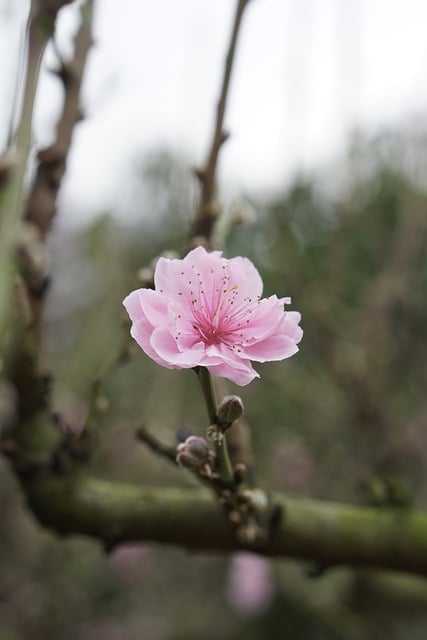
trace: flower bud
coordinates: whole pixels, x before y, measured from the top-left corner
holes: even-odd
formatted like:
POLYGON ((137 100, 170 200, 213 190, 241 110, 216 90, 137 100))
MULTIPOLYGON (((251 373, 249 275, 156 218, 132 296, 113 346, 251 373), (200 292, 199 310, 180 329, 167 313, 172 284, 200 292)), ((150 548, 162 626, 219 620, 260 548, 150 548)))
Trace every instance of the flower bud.
POLYGON ((244 408, 243 403, 240 397, 234 395, 223 397, 223 399, 217 409, 217 416, 220 423, 225 424, 230 424, 234 422, 240 418, 243 412, 244 408))
POLYGON ((255 223, 258 217, 258 214, 255 208, 249 200, 240 198, 231 204, 229 213, 229 217, 232 224, 236 226, 241 225, 250 225, 255 223))
POLYGON ((241 544, 246 545, 252 545, 256 542, 257 538, 258 529, 255 522, 249 522, 245 524, 237 527, 235 532, 237 539, 241 544))
POLYGON ((201 470, 203 467, 210 466, 213 461, 213 455, 206 440, 204 438, 196 436, 190 436, 182 443, 178 445, 176 461, 182 466, 194 471, 201 470))
POLYGON ((221 445, 222 441, 223 441, 224 435, 223 431, 216 425, 211 425, 207 430, 207 436, 209 440, 213 443, 217 445, 221 445))
POLYGON ((154 272, 152 268, 148 267, 142 267, 138 272, 137 276, 140 283, 142 287, 146 288, 150 288, 153 286, 154 278, 154 272))
POLYGON ((239 495, 240 499, 245 501, 252 511, 259 514, 263 513, 267 509, 269 502, 267 494, 263 491, 258 489, 253 489, 242 491, 239 495))

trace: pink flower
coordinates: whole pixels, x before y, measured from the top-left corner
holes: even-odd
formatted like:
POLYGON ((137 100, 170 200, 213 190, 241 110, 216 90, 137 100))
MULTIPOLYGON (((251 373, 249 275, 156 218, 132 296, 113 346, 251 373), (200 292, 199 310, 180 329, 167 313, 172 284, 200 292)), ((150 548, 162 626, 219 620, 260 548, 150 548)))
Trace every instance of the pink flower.
POLYGON ((139 289, 129 294, 123 302, 132 321, 131 335, 147 355, 160 365, 172 369, 191 368, 204 365, 213 375, 225 377, 240 385, 246 385, 259 375, 252 367, 251 360, 262 362, 285 359, 299 351, 297 346, 303 335, 299 325, 300 315, 297 311, 284 311, 284 304, 290 303, 290 298, 278 299, 275 295, 261 300, 262 281, 257 270, 248 259, 240 257, 226 260, 218 250, 210 253, 198 246, 183 259, 158 259, 155 271, 155 289, 139 289))
POLYGON ((244 614, 253 615, 261 613, 267 609, 271 603, 274 596, 275 588, 268 561, 264 558, 248 552, 239 552, 232 556, 227 583, 227 594, 230 602, 234 608, 244 614))

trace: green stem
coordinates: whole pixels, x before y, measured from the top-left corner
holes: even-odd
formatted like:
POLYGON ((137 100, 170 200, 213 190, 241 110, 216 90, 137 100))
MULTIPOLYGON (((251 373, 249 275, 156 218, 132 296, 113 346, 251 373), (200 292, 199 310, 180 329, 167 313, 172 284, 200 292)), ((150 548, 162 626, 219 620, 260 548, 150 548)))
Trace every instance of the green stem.
POLYGON ((221 430, 218 424, 217 413, 217 401, 213 379, 209 371, 204 367, 196 367, 196 372, 201 385, 207 409, 210 424, 217 427, 219 437, 213 440, 215 451, 217 457, 220 477, 225 483, 229 484, 233 482, 234 476, 230 460, 227 443, 226 436, 221 430))
POLYGON ((213 379, 209 371, 204 367, 200 366, 195 369, 201 386, 207 409, 210 424, 213 425, 217 423, 217 417, 216 413, 217 409, 217 402, 215 389, 213 379))
POLYGON ((231 484, 234 479, 234 475, 230 460, 227 442, 225 434, 222 434, 222 438, 218 441, 214 442, 216 456, 218 461, 220 478, 227 484, 231 484))

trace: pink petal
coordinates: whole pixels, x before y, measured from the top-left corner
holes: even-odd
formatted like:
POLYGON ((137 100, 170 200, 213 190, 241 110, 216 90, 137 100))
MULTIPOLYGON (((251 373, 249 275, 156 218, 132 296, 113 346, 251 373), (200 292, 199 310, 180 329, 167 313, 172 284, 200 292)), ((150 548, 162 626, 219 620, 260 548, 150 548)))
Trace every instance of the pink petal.
POLYGON ((256 378, 260 377, 258 373, 250 366, 250 370, 246 371, 241 370, 233 369, 227 364, 223 363, 224 364, 212 365, 207 366, 207 368, 213 375, 226 378, 230 380, 236 384, 240 386, 245 386, 251 382, 256 378))
POLYGON ((168 363, 169 368, 191 368, 198 365, 204 350, 204 345, 200 342, 192 347, 190 350, 182 351, 178 350, 177 342, 168 329, 161 327, 155 329, 152 334, 150 340, 150 344, 154 352, 164 361, 168 363))
POLYGON ((232 605, 239 611, 248 615, 258 615, 269 607, 272 601, 274 594, 274 584, 269 565, 266 559, 251 553, 245 552, 239 552, 233 556, 230 566, 227 589, 228 597, 232 605))
POLYGON ((191 284, 192 273, 184 263, 184 261, 176 259, 172 260, 164 258, 160 258, 157 263, 154 278, 156 291, 163 293, 176 299, 181 295, 189 296, 189 280, 191 284))
POLYGON ((123 303, 132 321, 138 319, 142 312, 142 309, 139 296, 139 291, 141 290, 137 290, 132 292, 123 300, 123 303))
POLYGON ((134 321, 130 332, 132 336, 145 353, 156 362, 162 366, 168 367, 168 362, 161 358, 158 354, 152 347, 150 343, 150 339, 153 332, 154 328, 144 316, 141 316, 138 320, 134 321))
POLYGON ((230 273, 234 284, 239 284, 241 298, 249 297, 255 300, 261 297, 263 289, 263 284, 259 273, 251 261, 243 257, 236 257, 229 260, 230 273))
POLYGON ((298 347, 295 341, 290 337, 284 334, 276 334, 268 337, 261 341, 249 346, 242 346, 242 352, 246 358, 260 362, 277 361, 290 357, 299 351, 298 347))
POLYGON ((247 357, 258 362, 275 361, 290 357, 298 351, 297 343, 301 340, 303 334, 302 330, 298 325, 301 315, 297 312, 282 312, 279 316, 279 321, 276 325, 272 325, 272 330, 270 334, 263 337, 259 338, 260 334, 248 340, 241 348, 243 354, 247 357))
POLYGON ((303 331, 299 325, 301 318, 301 314, 296 311, 287 311, 285 317, 285 331, 288 335, 294 339, 297 344, 300 342, 303 336, 303 331))
POLYGON ((187 253, 182 262, 183 262, 191 268, 193 264, 204 277, 210 269, 215 267, 223 260, 222 256, 222 252, 218 251, 207 252, 205 248, 201 246, 199 246, 187 253))
POLYGON ((263 339, 276 331, 279 324, 283 321, 284 313, 283 305, 276 296, 272 296, 262 300, 247 314, 242 324, 241 333, 243 334, 245 342, 251 344, 263 339))
POLYGON ((207 367, 212 374, 222 377, 226 377, 241 386, 246 385, 259 375, 253 368, 249 359, 222 344, 208 346, 200 364, 207 367))
MULTIPOLYGON (((124 301, 125 306, 128 299, 133 298, 129 301, 134 313, 137 309, 136 318, 143 314, 153 326, 165 325, 167 321, 167 311, 168 305, 167 298, 158 292, 150 289, 139 289, 130 294, 124 301)), ((132 316, 127 306, 126 308, 132 317, 132 316)))

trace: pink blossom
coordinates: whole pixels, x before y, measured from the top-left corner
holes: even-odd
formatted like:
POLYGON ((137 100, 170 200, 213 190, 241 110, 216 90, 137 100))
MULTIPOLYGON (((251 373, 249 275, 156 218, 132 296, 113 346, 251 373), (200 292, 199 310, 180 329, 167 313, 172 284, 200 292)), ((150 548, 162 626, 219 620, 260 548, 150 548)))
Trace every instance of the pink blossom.
POLYGON ((274 596, 275 589, 268 561, 264 558, 248 552, 240 552, 233 555, 230 566, 227 583, 227 594, 230 602, 234 608, 244 614, 251 615, 258 614, 266 610, 269 606, 274 596))
POLYGON ((259 375, 252 367, 251 360, 262 362, 285 359, 299 351, 297 346, 303 335, 299 326, 300 314, 295 311, 285 311, 284 304, 290 304, 290 298, 278 299, 275 295, 261 299, 263 285, 258 271, 248 259, 241 257, 225 259, 219 251, 207 252, 203 247, 196 247, 183 259, 159 258, 155 271, 155 290, 143 288, 132 292, 124 299, 124 304, 132 321, 131 335, 147 355, 160 365, 173 369, 189 368, 204 366, 214 375, 225 377, 240 385, 246 385, 259 375))

